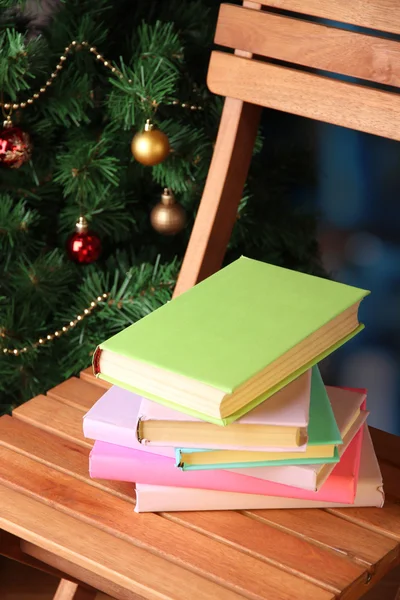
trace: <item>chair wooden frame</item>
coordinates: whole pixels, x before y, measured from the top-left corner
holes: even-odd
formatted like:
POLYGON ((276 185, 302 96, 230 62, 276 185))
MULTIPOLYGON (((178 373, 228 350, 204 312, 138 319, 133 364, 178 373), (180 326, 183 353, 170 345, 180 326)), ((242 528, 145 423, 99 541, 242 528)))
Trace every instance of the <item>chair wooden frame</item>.
POLYGON ((200 205, 174 292, 174 298, 221 267, 237 215, 237 211, 250 165, 262 107, 268 107, 400 141, 400 95, 383 86, 400 87, 400 43, 381 36, 350 31, 335 26, 316 23, 310 16, 390 33, 400 33, 400 12, 394 0, 268 0, 257 2, 243 2, 243 6, 221 4, 215 37, 215 44, 232 49, 233 53, 212 51, 208 74, 208 85, 211 91, 226 97, 213 156, 200 205), (331 77, 332 73, 359 79, 359 84, 331 77), (297 15, 277 14, 271 10, 276 8, 307 15, 301 18, 297 15), (263 58, 283 61, 283 65, 266 62, 263 58), (326 71, 329 76, 319 74, 326 71))

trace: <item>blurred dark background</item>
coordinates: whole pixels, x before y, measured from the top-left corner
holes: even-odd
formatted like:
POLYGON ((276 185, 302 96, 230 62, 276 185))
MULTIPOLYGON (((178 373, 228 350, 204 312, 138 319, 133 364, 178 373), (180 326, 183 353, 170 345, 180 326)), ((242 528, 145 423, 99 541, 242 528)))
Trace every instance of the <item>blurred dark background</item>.
POLYGON ((275 150, 291 146, 296 155, 303 149, 307 156, 311 176, 301 180, 291 189, 292 201, 316 213, 318 222, 318 236, 324 267, 329 275, 336 280, 370 290, 371 294, 362 302, 359 319, 367 326, 358 336, 321 363, 321 368, 326 384, 368 388, 369 424, 400 435, 400 230, 400 144, 390 140, 273 111, 267 111, 264 120, 264 133, 275 150))

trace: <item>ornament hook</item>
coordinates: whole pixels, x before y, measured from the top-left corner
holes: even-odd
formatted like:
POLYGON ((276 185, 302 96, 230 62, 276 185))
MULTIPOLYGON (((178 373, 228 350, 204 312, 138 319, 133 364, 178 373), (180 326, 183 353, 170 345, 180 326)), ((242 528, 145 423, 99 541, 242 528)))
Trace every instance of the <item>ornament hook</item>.
POLYGON ((88 230, 88 224, 87 219, 83 216, 81 215, 78 220, 76 224, 76 232, 79 233, 86 233, 88 230))
POLYGON ((12 115, 12 107, 10 104, 8 111, 7 113, 7 111, 4 104, 3 103, 1 107, 2 109, 3 116, 5 119, 3 122, 3 127, 4 129, 11 128, 12 126, 11 113, 12 115))

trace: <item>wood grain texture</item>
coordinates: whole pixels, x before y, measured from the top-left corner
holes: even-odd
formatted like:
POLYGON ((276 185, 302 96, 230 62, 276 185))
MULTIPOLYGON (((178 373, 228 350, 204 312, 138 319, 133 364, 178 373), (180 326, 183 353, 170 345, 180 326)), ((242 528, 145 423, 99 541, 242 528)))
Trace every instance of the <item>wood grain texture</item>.
POLYGON ((386 500, 384 508, 360 508, 356 507, 348 509, 335 508, 327 509, 330 513, 340 517, 350 522, 392 538, 400 542, 400 505, 386 500))
MULTIPOLYGON (((5 531, 0 531, 0 556, 3 556, 17 562, 48 574, 58 579, 64 578, 64 572, 56 568, 50 566, 41 560, 33 557, 24 553, 19 538, 5 531)), ((79 580, 74 582, 79 583, 79 580)))
MULTIPOLYGON (((275 600, 298 598, 322 598, 354 600, 370 587, 397 562, 399 541, 389 519, 399 522, 397 504, 390 504, 385 522, 386 509, 345 509, 345 515, 319 511, 250 511, 250 516, 236 512, 208 513, 175 513, 167 515, 137 514, 132 511, 132 486, 128 493, 106 487, 118 482, 99 482, 89 479, 87 468, 87 458, 92 442, 82 437, 82 414, 87 408, 80 393, 88 384, 101 395, 104 389, 87 369, 87 376, 74 381, 70 388, 73 400, 64 402, 62 389, 58 400, 39 396, 32 411, 25 408, 30 402, 16 410, 16 416, 0 418, 0 479, 13 496, 7 510, 14 511, 14 520, 7 520, 9 530, 21 535, 20 526, 29 532, 28 542, 22 542, 38 558, 74 577, 121 600, 138 600, 161 597, 158 589, 142 589, 143 582, 127 576, 116 560, 110 571, 110 564, 85 553, 85 542, 102 546, 97 536, 105 535, 116 543, 126 544, 125 555, 128 547, 160 562, 159 574, 177 568, 207 585, 213 585, 215 597, 225 597, 218 592, 234 595, 226 597, 264 599, 270 591, 275 600), (75 537, 83 531, 84 540, 78 549, 63 538, 66 522, 75 526, 75 537), (306 513, 303 520, 286 522, 272 518, 274 513, 285 513, 285 519, 302 512, 306 513), (42 531, 54 514, 63 524, 57 538, 57 528, 42 531), (27 502, 31 502, 32 519, 37 518, 39 525, 25 528, 27 502), (15 503, 15 497, 22 498, 23 504, 15 503), (16 517, 22 512, 22 523, 16 517), (267 512, 266 519, 258 515, 267 512)), ((176 597, 167 585, 170 594, 162 598, 176 597)), ((145 562, 145 572, 153 568, 145 562)), ((91 389, 93 402, 98 395, 91 389)), ((96 548, 89 548, 90 552, 101 552, 96 548)), ((0 513, 0 527, 5 525, 0 513)), ((156 585, 165 584, 156 578, 156 585)), ((0 485, 0 506, 2 501, 0 485)))
POLYGON ((215 272, 221 267, 229 240, 237 217, 237 213, 253 152, 261 111, 261 107, 231 97, 225 100, 213 155, 203 194, 175 288, 172 297, 176 297, 215 272))
POLYGON ((61 579, 54 596, 53 600, 95 600, 97 594, 96 590, 89 590, 84 588, 78 584, 65 579, 61 579))
POLYGON ((96 386, 75 377, 72 377, 47 392, 47 396, 65 403, 71 406, 87 412, 104 393, 106 391, 96 386))
MULTIPOLYGON (((0 527, 32 543, 117 584, 126 589, 140 595, 149 600, 186 600, 196 594, 204 600, 239 600, 242 596, 169 562, 167 568, 164 560, 115 536, 60 512, 35 500, 8 488, 0 486, 0 527)), ((333 598, 321 589, 321 594, 309 598, 333 598)), ((287 600, 291 596, 278 595, 276 600, 287 600)))
POLYGON ((24 422, 9 416, 2 416, 0 420, 0 445, 20 453, 26 456, 71 475, 86 482, 90 482, 92 486, 105 490, 133 503, 134 499, 133 483, 104 480, 92 480, 89 475, 89 448, 85 448, 73 442, 43 431, 38 435, 38 429, 24 422))
POLYGON ((23 404, 13 411, 13 417, 35 426, 44 431, 55 434, 67 440, 72 441, 81 446, 89 449, 93 446, 93 442, 83 437, 82 422, 83 415, 80 410, 51 398, 47 396, 39 395, 28 402, 23 404))
MULTIPOLYGON (((283 597, 299 584, 299 579, 291 574, 264 562, 253 556, 231 549, 229 553, 224 552, 224 545, 219 542, 180 525, 152 514, 138 515, 134 513, 130 504, 99 490, 94 497, 91 486, 23 456, 4 448, 0 448, 0 481, 13 489, 30 495, 34 498, 75 518, 77 523, 82 521, 148 550, 157 555, 232 589, 237 592, 250 597, 260 599, 264 598, 264 590, 268 589, 277 599, 283 597), (238 564, 242 565, 240 570, 236 568, 238 564)), ((300 584, 310 598, 325 598, 316 587, 304 579, 300 584)), ((268 526, 264 532, 268 536, 268 526)), ((354 569, 353 573, 363 573, 354 569)))
POLYGON ((383 535, 377 534, 352 523, 336 518, 331 514, 325 511, 316 509, 298 509, 296 510, 267 510, 245 511, 245 513, 265 522, 281 528, 288 532, 310 540, 322 546, 351 557, 360 563, 370 567, 377 563, 382 557, 388 554, 393 554, 395 558, 399 553, 399 546, 397 542, 383 535))
POLYGON ((368 88, 358 85, 343 82, 293 69, 242 58, 222 52, 212 52, 207 82, 209 89, 214 93, 254 103, 271 108, 396 140, 400 140, 400 95, 368 88))
POLYGON ((95 377, 93 373, 93 371, 92 367, 89 367, 81 371, 79 376, 82 380, 87 381, 91 383, 94 383, 99 387, 103 388, 103 390, 108 390, 111 386, 112 385, 108 382, 95 377))
POLYGON ((92 384, 98 387, 99 387, 103 388, 103 392, 111 388, 112 384, 104 380, 102 380, 98 378, 93 374, 93 370, 92 367, 90 367, 80 372, 79 377, 79 378, 92 384))
POLYGON ((356 589, 363 590, 367 573, 367 569, 365 565, 358 564, 349 557, 322 548, 305 540, 264 524, 233 511, 215 511, 211 512, 181 512, 167 514, 163 513, 166 518, 224 542, 231 548, 235 548, 267 561, 324 587, 344 598, 349 591, 353 593, 356 589))
POLYGON ((103 577, 95 574, 91 571, 64 559, 29 542, 21 541, 21 547, 26 554, 42 561, 69 576, 72 576, 79 580, 88 584, 95 589, 106 593, 119 600, 143 600, 144 597, 129 591, 103 577))
POLYGON ((262 5, 286 10, 322 18, 386 32, 396 33, 400 33, 400 19, 399 6, 397 0, 287 0, 259 0, 262 5))
POLYGON ((394 86, 400 86, 400 46, 399 42, 353 32, 266 12, 260 12, 228 4, 221 5, 214 41, 216 44, 245 51, 270 58, 279 59, 292 63, 394 86))

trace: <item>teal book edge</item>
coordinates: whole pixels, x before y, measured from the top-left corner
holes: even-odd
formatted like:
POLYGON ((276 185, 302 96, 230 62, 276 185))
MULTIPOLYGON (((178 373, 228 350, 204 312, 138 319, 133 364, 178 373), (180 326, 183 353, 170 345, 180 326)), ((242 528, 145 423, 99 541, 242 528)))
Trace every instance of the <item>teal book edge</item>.
MULTIPOLYGON (((261 461, 230 463, 225 463, 197 465, 187 465, 181 462, 181 453, 182 449, 176 449, 176 467, 183 471, 219 470, 224 469, 249 468, 271 466, 279 466, 312 465, 319 464, 338 463, 340 459, 337 448, 335 448, 333 457, 329 458, 308 458, 288 460, 268 461, 261 461)), ((194 449, 192 450, 185 450, 185 452, 195 452, 199 450, 194 449)))
POLYGON ((264 393, 256 398, 246 405, 225 418, 217 418, 198 411, 180 405, 153 394, 151 394, 135 386, 130 385, 108 376, 97 372, 96 377, 116 386, 123 388, 156 402, 204 421, 223 426, 228 425, 243 416, 301 375, 310 368, 314 367, 323 359, 328 356, 351 339, 364 328, 364 324, 360 324, 355 330, 337 342, 332 346, 312 360, 307 363, 264 393))

